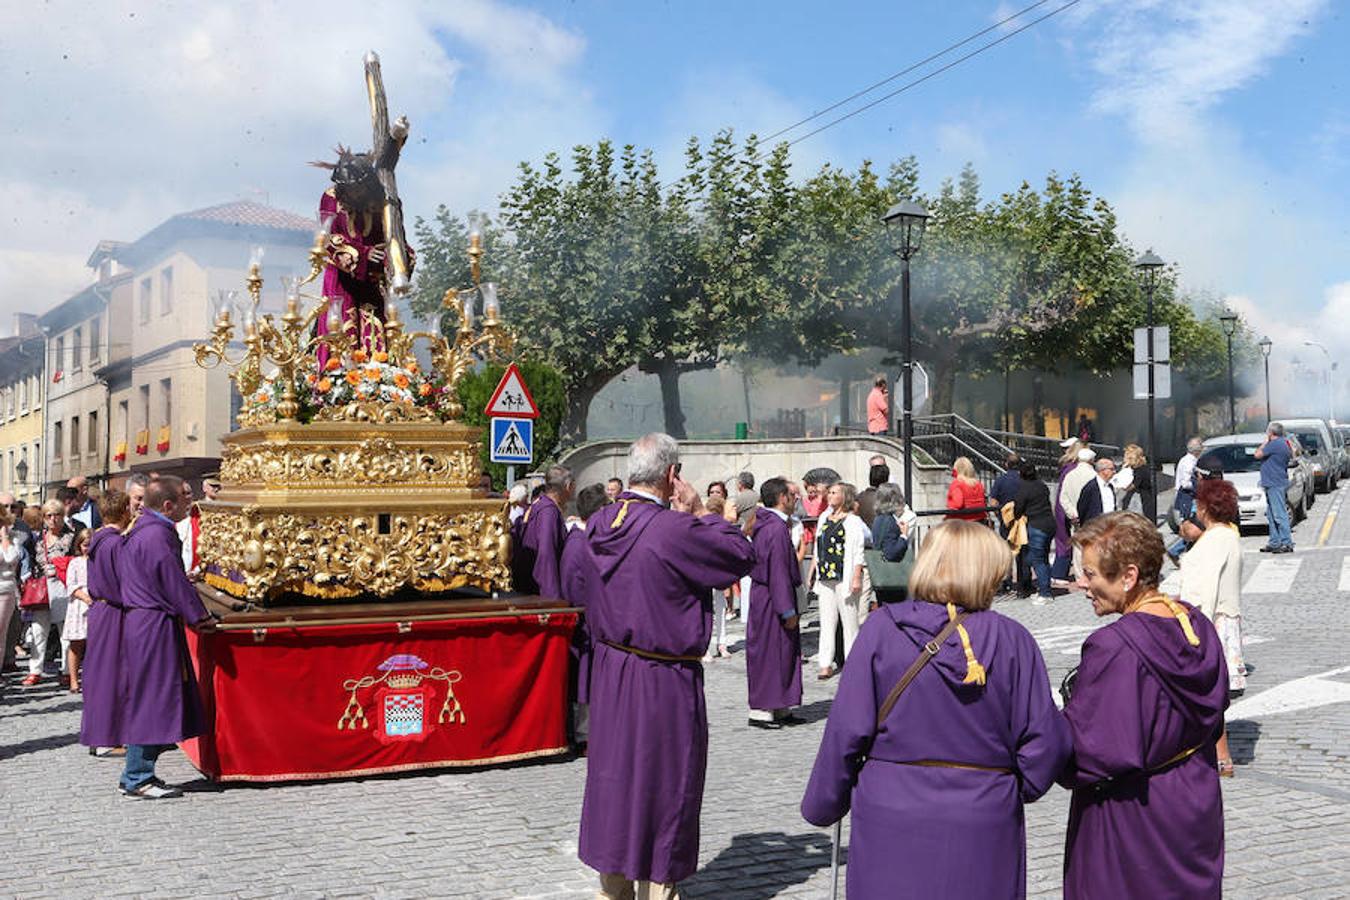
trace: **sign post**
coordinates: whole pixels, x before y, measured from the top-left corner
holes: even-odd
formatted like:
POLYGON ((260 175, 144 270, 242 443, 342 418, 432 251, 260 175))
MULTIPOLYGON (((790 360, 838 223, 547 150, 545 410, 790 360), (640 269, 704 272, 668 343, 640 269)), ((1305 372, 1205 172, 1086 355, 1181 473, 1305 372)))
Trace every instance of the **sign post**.
POLYGON ((508 491, 514 486, 516 464, 527 465, 533 461, 533 427, 539 415, 539 411, 516 364, 512 362, 507 368, 485 409, 485 414, 490 417, 489 445, 491 462, 507 463, 506 487, 508 491))

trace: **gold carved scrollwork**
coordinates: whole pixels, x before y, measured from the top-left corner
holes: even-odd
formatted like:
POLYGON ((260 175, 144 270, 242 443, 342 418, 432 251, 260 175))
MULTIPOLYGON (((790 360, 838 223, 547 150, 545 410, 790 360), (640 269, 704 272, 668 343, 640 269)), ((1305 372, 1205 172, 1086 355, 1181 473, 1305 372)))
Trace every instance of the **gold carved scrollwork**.
POLYGON ((368 593, 386 597, 405 586, 435 591, 471 585, 488 591, 509 586, 509 569, 500 549, 507 530, 502 510, 494 508, 444 514, 420 513, 390 515, 388 531, 382 533, 377 515, 310 516, 265 512, 250 506, 238 512, 203 512, 202 531, 203 561, 234 577, 213 576, 211 583, 237 596, 263 599, 287 592, 322 598, 346 598, 368 593))
POLYGON ((449 446, 421 446, 378 436, 367 438, 356 446, 340 446, 311 442, 289 444, 257 443, 246 445, 228 445, 222 449, 221 477, 226 484, 255 484, 286 485, 297 488, 319 488, 336 484, 379 485, 421 484, 431 486, 475 487, 479 472, 476 444, 467 442, 449 446))

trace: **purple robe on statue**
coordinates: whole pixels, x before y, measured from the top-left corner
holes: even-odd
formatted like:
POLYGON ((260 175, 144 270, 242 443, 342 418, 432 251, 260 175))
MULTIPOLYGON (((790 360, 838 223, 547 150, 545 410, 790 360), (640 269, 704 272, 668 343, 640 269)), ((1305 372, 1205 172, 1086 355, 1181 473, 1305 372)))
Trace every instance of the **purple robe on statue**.
POLYGON ((1141 613, 1128 614, 1091 634, 1084 643, 1074 692, 1064 711, 1074 737, 1074 756, 1059 781, 1073 790, 1065 853, 1064 898, 1219 898, 1222 892, 1224 822, 1214 743, 1228 703, 1228 678, 1223 648, 1212 623, 1197 610, 1188 606, 1190 625, 1201 643, 1191 647, 1177 619, 1141 613))
POLYGON ((756 710, 778 710, 800 705, 802 696, 801 641, 799 628, 788 629, 783 625, 785 617, 797 616, 796 589, 801 582, 801 570, 792 546, 789 527, 783 517, 773 510, 757 506, 752 534, 756 562, 751 572, 750 619, 758 625, 753 631, 747 630, 746 652, 749 707, 756 710))
POLYGON ((199 622, 208 615, 182 566, 181 543, 170 519, 149 510, 142 512, 126 538, 116 567, 121 579, 121 598, 126 608, 123 627, 124 689, 124 742, 131 744, 170 745, 202 733, 205 723, 194 669, 187 650, 183 624, 199 622))
MULTIPOLYGON (((323 273, 323 296, 340 307, 343 322, 354 322, 357 308, 363 306, 370 308, 380 320, 384 320, 384 301, 381 289, 385 279, 384 264, 369 261, 369 252, 376 247, 384 249, 386 244, 382 214, 379 210, 366 213, 350 213, 338 201, 331 187, 322 195, 319 212, 321 221, 330 221, 330 233, 326 247, 329 263, 323 273)), ((328 334, 327 315, 320 315, 316 321, 317 335, 328 334)), ((326 363, 328 352, 326 347, 320 346, 316 355, 321 369, 326 363)), ((369 350, 372 345, 369 330, 362 330, 361 345, 369 350)))
POLYGON ((876 721, 880 706, 925 644, 936 637, 948 620, 946 607, 912 599, 883 605, 867 618, 849 655, 801 807, 803 816, 815 825, 830 825, 852 810, 852 824, 847 873, 847 895, 852 900, 871 898, 1024 898, 1026 849, 1023 804, 1037 799, 1051 786, 1071 751, 1069 729, 1053 702, 1044 661, 1035 640, 1023 626, 992 611, 974 612, 964 621, 976 659, 986 668, 986 685, 964 683, 968 665, 959 636, 953 633, 901 696, 879 731, 876 721), (964 764, 960 767, 931 765, 933 761, 964 764))
MULTIPOLYGON (((585 527, 569 530, 563 547, 560 564, 563 597, 570 605, 587 609, 599 582, 599 576, 588 548, 585 527)), ((589 702, 589 689, 592 649, 588 614, 582 614, 574 631, 571 647, 575 664, 576 680, 575 701, 584 704, 589 702)))
POLYGON ((87 590, 94 601, 88 610, 88 629, 82 681, 83 700, 80 743, 91 747, 120 745, 124 743, 122 721, 124 710, 120 691, 125 665, 122 649, 123 611, 117 567, 124 540, 120 531, 110 525, 96 530, 89 540, 87 590))
POLYGON ((712 621, 711 590, 727 588, 750 571, 755 551, 737 527, 714 515, 699 517, 669 510, 632 492, 623 492, 617 502, 598 511, 588 522, 588 546, 601 580, 587 607, 594 646, 591 678, 588 768, 580 827, 579 858, 598 872, 663 883, 676 883, 696 871, 699 845, 699 823, 707 757, 707 723, 701 660, 710 640, 712 621), (633 651, 680 659, 655 659, 633 651))
POLYGON ((513 587, 518 593, 535 594, 547 598, 564 598, 560 569, 560 561, 566 536, 566 528, 562 512, 555 501, 546 492, 536 500, 522 517, 521 539, 513 551, 512 565, 513 587))

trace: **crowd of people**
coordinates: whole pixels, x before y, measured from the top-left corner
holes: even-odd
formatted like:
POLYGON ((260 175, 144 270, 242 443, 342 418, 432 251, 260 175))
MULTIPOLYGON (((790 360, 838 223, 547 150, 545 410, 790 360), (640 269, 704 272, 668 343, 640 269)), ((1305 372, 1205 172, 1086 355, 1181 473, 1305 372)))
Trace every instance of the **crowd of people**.
MULTIPOLYGON (((708 733, 702 667, 726 653, 725 619, 744 619, 748 726, 774 730, 794 725, 802 694, 802 620, 813 594, 819 622, 818 678, 841 677, 800 810, 809 822, 827 826, 852 813, 847 888, 851 897, 935 896, 1018 897, 1025 895, 1026 848, 1023 807, 1059 784, 1072 792, 1063 887, 1067 897, 1220 896, 1224 863, 1220 777, 1232 774, 1222 714, 1242 684, 1236 494, 1227 482, 1212 479, 1195 491, 1202 531, 1183 562, 1180 599, 1159 588, 1167 549, 1155 524, 1127 508, 1130 495, 1150 488, 1146 477, 1125 484, 1080 441, 1069 442, 1053 491, 1031 463, 1018 459, 988 496, 967 466, 957 464, 946 516, 917 541, 916 518, 882 458, 872 459, 863 493, 828 469, 758 480, 748 472, 699 490, 684 479, 676 441, 655 433, 631 445, 626 483, 584 487, 574 521, 566 513, 575 487, 571 471, 555 466, 515 520, 517 585, 534 585, 584 609, 577 697, 588 704, 587 777, 581 815, 579 856, 599 873, 604 897, 673 897, 696 866, 708 733), (1064 536, 1069 544, 1053 561, 1086 593, 1097 616, 1120 616, 1087 638, 1080 665, 1062 687, 1063 710, 1054 702, 1044 660, 1030 632, 991 607, 1026 564, 1049 596, 1052 544, 1064 536), (994 510, 1007 513, 1003 534, 988 524, 994 510)), ((1145 465, 1131 450, 1124 471, 1145 465)))

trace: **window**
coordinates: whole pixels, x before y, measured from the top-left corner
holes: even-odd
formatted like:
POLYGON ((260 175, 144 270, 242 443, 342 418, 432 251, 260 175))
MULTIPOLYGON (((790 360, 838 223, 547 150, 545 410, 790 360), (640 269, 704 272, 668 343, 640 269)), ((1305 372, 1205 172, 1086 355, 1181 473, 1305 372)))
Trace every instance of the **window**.
POLYGON ((64 335, 56 339, 53 365, 54 375, 63 372, 66 366, 65 341, 64 335))
POLYGON ((8 481, 7 483, 11 493, 14 493, 13 489, 17 484, 17 477, 15 457, 14 451, 12 449, 8 451, 8 460, 7 473, 8 481))
POLYGON ((139 387, 140 413, 140 420, 144 429, 148 430, 150 427, 150 385, 143 385, 139 387))
POLYGON ((27 376, 19 380, 17 384, 19 411, 20 415, 26 414, 28 410, 29 382, 27 376))
POLYGON ((124 400, 119 402, 118 407, 118 433, 122 440, 130 441, 131 438, 130 429, 131 424, 129 418, 129 401, 124 400))
POLYGON ((31 377, 31 383, 30 392, 32 409, 36 411, 41 408, 43 394, 42 391, 41 376, 36 374, 31 377))
POLYGON ((173 274, 173 269, 169 267, 163 270, 160 275, 161 303, 161 315, 168 315, 172 310, 173 274))
POLYGON ((89 343, 88 358, 91 365, 97 362, 101 357, 101 316, 96 316, 89 322, 89 343))
POLYGON ((160 379, 160 392, 162 404, 163 416, 161 421, 164 426, 168 426, 172 424, 172 386, 170 378, 160 379))
POLYGON ((70 455, 73 460, 78 460, 81 452, 80 437, 81 432, 80 427, 81 424, 79 415, 71 417, 70 434, 70 455))
POLYGON ((84 352, 82 345, 83 328, 77 327, 73 330, 71 343, 72 357, 72 371, 77 371, 82 368, 84 352))
POLYGON ((99 441, 98 427, 99 417, 97 411, 90 411, 87 417, 87 452, 91 455, 97 454, 99 441))
POLYGON ((64 437, 63 423, 57 421, 53 427, 53 458, 59 460, 62 458, 63 436, 64 437))
POLYGON ((143 324, 148 323, 150 318, 152 283, 152 279, 148 277, 141 280, 139 294, 139 321, 143 324))

